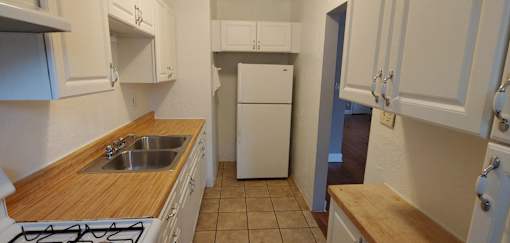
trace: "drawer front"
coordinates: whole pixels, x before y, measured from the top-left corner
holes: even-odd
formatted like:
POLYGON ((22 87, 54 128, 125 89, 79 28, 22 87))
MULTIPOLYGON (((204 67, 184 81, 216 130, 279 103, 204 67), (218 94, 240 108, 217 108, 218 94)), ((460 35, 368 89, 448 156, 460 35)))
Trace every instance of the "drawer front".
POLYGON ((330 211, 327 236, 328 236, 327 243, 360 243, 365 242, 362 237, 359 231, 347 217, 341 209, 337 205, 334 201, 332 201, 330 211))

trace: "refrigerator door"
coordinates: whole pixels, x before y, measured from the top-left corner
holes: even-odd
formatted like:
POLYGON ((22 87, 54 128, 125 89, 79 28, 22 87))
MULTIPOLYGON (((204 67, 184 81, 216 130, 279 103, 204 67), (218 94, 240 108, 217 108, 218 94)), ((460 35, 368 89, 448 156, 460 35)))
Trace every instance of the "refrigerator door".
POLYGON ((266 104, 277 103, 289 104, 292 103, 293 75, 293 65, 278 65, 256 64, 244 64, 240 63, 238 66, 238 103, 262 103, 266 104))
POLYGON ((480 243, 478 242, 492 243, 509 242, 507 218, 510 205, 510 147, 492 143, 489 143, 485 160, 484 167, 488 168, 489 164, 494 164, 495 159, 499 159, 499 167, 491 170, 487 173, 486 177, 479 177, 476 187, 477 194, 480 193, 480 196, 476 200, 472 217, 471 224, 468 236, 467 243, 480 243), (487 210, 483 210, 481 206, 481 198, 488 201, 491 207, 487 210))
POLYGON ((291 116, 291 105, 287 104, 238 104, 237 127, 237 179, 260 178, 288 178, 291 116))

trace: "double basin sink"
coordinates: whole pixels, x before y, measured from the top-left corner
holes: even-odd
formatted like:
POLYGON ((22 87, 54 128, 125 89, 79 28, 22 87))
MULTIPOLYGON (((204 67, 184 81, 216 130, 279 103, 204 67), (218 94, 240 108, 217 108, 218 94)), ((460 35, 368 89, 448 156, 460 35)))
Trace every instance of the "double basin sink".
POLYGON ((103 156, 97 159, 84 168, 81 172, 88 173, 100 173, 123 172, 135 172, 158 171, 170 170, 175 169, 180 157, 190 140, 192 136, 144 136, 136 137, 132 136, 125 140, 125 146, 117 151, 114 155, 109 158, 107 156, 103 156))

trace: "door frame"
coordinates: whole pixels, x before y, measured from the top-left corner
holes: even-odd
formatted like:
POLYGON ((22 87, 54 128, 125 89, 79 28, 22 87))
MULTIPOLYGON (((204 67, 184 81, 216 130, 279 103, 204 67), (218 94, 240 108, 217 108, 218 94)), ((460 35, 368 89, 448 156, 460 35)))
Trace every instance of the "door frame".
POLYGON ((332 112, 334 95, 334 88, 337 69, 339 63, 341 68, 341 60, 337 64, 337 58, 342 58, 343 34, 345 27, 345 18, 347 10, 347 3, 343 3, 338 5, 332 10, 326 14, 324 49, 322 72, 320 101, 316 155, 315 164, 316 162, 315 170, 313 190, 312 211, 325 211, 326 204, 325 198, 327 191, 328 162, 332 112), (342 42, 339 45, 339 40, 342 42))

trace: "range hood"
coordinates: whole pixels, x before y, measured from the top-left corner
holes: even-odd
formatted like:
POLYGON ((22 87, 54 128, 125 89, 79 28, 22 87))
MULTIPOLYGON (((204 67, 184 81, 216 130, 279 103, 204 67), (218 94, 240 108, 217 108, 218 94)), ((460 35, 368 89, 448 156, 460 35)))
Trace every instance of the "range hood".
POLYGON ((0 32, 36 33, 61 32, 67 32, 71 31, 71 25, 63 18, 51 15, 44 11, 40 10, 35 10, 23 8, 0 2, 0 32))

